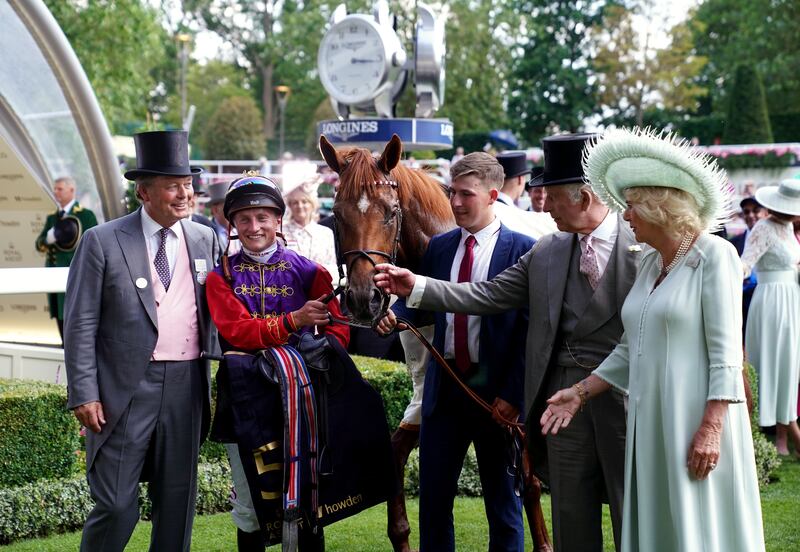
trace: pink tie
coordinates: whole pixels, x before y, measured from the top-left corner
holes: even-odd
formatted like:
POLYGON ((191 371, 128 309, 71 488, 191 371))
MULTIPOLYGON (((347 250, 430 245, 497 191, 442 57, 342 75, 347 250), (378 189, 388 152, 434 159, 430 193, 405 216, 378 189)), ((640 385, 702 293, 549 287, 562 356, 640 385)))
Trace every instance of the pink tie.
POLYGON ((593 290, 597 289, 600 279, 600 274, 597 260, 594 248, 592 246, 592 239, 591 235, 585 235, 581 240, 581 248, 582 252, 580 260, 580 272, 585 275, 589 283, 593 290))
MULTIPOLYGON (((469 371, 471 364, 468 340, 468 315, 458 313, 454 315, 454 338, 455 360, 456 366, 463 375, 469 371)), ((476 242, 474 236, 470 235, 465 239, 465 251, 460 266, 458 276, 458 282, 471 282, 471 274, 474 257, 474 246, 476 242)))

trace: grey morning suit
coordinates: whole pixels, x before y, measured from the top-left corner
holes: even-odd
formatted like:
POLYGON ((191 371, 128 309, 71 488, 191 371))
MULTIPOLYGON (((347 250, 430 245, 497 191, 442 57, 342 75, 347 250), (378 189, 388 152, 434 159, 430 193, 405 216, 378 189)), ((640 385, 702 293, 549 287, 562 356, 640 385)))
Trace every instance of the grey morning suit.
POLYGON ((619 217, 617 241, 597 289, 593 293, 584 275, 579 272, 580 249, 577 234, 561 232, 545 236, 516 264, 489 281, 470 284, 456 284, 428 279, 419 308, 485 315, 528 306, 530 314, 526 348, 525 403, 529 437, 537 471, 547 476, 552 491, 554 544, 559 552, 602 551, 600 508, 604 498, 610 503, 616 545, 618 550, 621 525, 624 473, 625 415, 622 396, 614 390, 592 400, 574 419, 569 427, 546 440, 547 455, 542 455, 539 420, 545 406, 544 401, 556 391, 580 381, 614 349, 623 332, 619 312, 633 282, 640 252, 628 250, 636 242, 628 225, 619 217))
MULTIPOLYGON (((210 418, 210 382, 208 361, 201 359, 159 362, 151 360, 158 338, 157 315, 152 285, 150 262, 143 234, 140 211, 88 230, 78 249, 69 274, 66 299, 65 363, 68 377, 69 409, 98 399, 103 405, 106 422, 99 434, 87 431, 87 479, 96 505, 85 522, 81 550, 94 552, 123 550, 138 520, 138 482, 142 479, 150 480, 149 493, 153 502, 153 530, 150 550, 189 551, 196 490, 197 457, 200 444, 206 435, 210 418)), ((192 271, 201 349, 207 351, 216 334, 209 318, 204 286, 197 276, 198 261, 203 259, 209 272, 220 254, 212 229, 184 220, 182 224, 186 249, 192 271)))

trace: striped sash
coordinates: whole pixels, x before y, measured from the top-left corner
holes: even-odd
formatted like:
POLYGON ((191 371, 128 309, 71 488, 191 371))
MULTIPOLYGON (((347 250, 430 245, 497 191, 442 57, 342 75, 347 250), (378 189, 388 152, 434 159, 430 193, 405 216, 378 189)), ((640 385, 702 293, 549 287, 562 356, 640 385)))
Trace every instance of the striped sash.
POLYGON ((303 445, 302 440, 304 428, 308 439, 307 446, 312 492, 312 515, 316 515, 318 508, 318 441, 314 391, 304 362, 297 350, 290 346, 276 346, 264 351, 274 359, 281 382, 281 387, 284 393, 285 414, 284 427, 284 454, 286 461, 284 471, 286 484, 283 501, 284 519, 290 520, 297 519, 300 505, 300 479, 303 445))

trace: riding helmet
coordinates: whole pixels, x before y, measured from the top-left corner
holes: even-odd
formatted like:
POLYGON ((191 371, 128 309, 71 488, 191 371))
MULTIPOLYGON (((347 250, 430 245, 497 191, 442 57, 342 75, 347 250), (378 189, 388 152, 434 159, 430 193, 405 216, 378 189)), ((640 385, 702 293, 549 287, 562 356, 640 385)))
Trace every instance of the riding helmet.
POLYGON ((248 174, 231 182, 226 193, 223 209, 224 217, 230 221, 233 214, 238 211, 245 209, 262 207, 276 210, 279 217, 283 215, 286 209, 284 200, 276 184, 268 178, 257 174, 248 174))

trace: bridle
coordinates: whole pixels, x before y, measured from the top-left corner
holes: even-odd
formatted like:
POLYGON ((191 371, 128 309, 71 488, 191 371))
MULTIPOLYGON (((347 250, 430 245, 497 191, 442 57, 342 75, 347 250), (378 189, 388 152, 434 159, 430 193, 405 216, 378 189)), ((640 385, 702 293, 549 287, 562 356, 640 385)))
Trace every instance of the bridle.
MULTIPOLYGON (((395 220, 395 235, 391 252, 371 249, 355 249, 342 252, 341 248, 336 215, 333 213, 333 226, 335 250, 339 279, 334 295, 342 295, 342 302, 346 303, 347 292, 350 288, 349 280, 345 281, 345 267, 346 274, 350 274, 354 264, 358 260, 363 258, 370 262, 374 268, 378 264, 372 255, 383 257, 389 264, 396 264, 398 250, 400 245, 402 222, 402 209, 398 206, 393 209, 390 216, 385 220, 385 224, 391 220, 395 220)), ((382 302, 381 310, 369 325, 359 323, 348 320, 348 324, 353 327, 374 328, 381 319, 386 315, 389 306, 390 296, 380 288, 382 302)), ((388 186, 394 190, 398 187, 397 181, 387 179, 371 182, 375 186, 388 186)))

